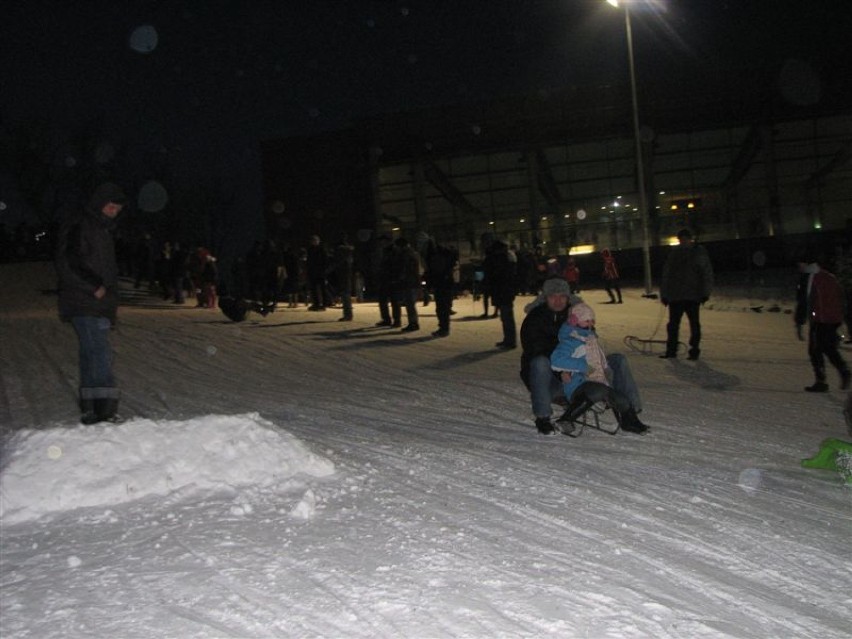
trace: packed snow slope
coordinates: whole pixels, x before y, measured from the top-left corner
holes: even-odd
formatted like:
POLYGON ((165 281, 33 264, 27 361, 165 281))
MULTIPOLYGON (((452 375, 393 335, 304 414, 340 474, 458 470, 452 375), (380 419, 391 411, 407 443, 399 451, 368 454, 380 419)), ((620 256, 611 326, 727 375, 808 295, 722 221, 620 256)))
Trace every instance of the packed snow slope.
MULTIPOLYGON (((815 396, 801 391, 811 380, 805 345, 795 338, 788 303, 769 313, 771 303, 715 296, 703 311, 704 343, 700 362, 658 359, 665 320, 660 304, 627 290, 624 305, 602 305, 606 294, 592 289, 583 295, 595 308, 605 348, 626 353, 642 389, 649 436, 586 432, 579 438, 537 436, 518 374, 519 351, 498 351, 499 320, 480 320, 481 304, 460 297, 448 339, 430 338, 437 324, 433 307, 420 307, 422 331, 411 335, 373 327, 379 316, 373 303, 355 305, 355 322, 338 324, 339 310, 311 314, 301 307, 233 324, 217 311, 180 307, 128 289, 113 340, 126 424, 88 427, 76 424, 77 348, 73 330, 56 318, 53 273, 48 264, 0 265, 0 419, 4 434, 0 481, 3 507, 0 564, 0 637, 10 638, 127 637, 849 637, 852 619, 852 493, 834 473, 799 468, 825 437, 849 438, 841 413, 845 396, 831 377, 832 392, 815 396)), ((519 324, 529 297, 515 305, 519 324)))

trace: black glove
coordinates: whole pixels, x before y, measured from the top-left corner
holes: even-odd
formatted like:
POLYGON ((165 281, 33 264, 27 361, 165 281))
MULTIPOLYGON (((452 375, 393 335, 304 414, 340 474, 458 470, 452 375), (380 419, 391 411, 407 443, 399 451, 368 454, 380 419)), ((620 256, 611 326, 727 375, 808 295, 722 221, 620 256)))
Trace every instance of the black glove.
POLYGON ((669 302, 670 301, 666 298, 661 298, 661 301, 664 306, 668 306, 669 302))
POLYGON ((800 341, 804 341, 803 330, 802 325, 800 324, 796 324, 795 326, 796 330, 796 334, 798 338, 800 341))

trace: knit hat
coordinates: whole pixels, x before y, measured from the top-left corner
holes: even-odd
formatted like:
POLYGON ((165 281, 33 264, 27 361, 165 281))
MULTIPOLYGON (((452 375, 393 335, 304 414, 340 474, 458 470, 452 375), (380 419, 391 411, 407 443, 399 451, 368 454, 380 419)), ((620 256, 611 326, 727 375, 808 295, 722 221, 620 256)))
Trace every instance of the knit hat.
POLYGON ((551 295, 562 295, 569 296, 571 292, 567 281, 561 278, 556 277, 554 278, 550 278, 544 281, 542 289, 542 294, 546 296, 551 295))
POLYGON ((576 318, 577 322, 591 322, 595 321, 595 314, 593 309, 588 305, 584 303, 581 303, 570 307, 570 315, 576 318))

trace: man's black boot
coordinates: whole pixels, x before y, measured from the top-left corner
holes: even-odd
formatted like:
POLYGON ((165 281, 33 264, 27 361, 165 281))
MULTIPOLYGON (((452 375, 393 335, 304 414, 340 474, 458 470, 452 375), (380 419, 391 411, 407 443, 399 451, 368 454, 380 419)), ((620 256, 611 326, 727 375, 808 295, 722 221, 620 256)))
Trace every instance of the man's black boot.
POLYGON ((639 434, 645 434, 649 429, 649 427, 640 421, 634 409, 632 407, 623 413, 616 413, 619 425, 623 431, 639 434))
POLYGON ((545 435, 550 435, 554 434, 555 430, 553 425, 549 417, 537 417, 535 421, 536 427, 539 433, 545 435))
POLYGON ((95 423, 99 421, 95 407, 95 400, 91 399, 80 399, 79 403, 81 412, 81 417, 80 419, 81 423, 87 425, 95 423))

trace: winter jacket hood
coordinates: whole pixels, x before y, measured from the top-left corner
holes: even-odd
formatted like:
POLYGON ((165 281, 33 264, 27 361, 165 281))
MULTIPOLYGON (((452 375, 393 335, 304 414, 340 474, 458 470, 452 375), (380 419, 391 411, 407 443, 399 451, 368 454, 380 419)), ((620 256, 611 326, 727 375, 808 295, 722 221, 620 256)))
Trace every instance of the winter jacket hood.
POLYGON ((102 214, 102 209, 106 204, 111 202, 117 204, 126 205, 127 199, 121 187, 109 181, 98 186, 93 193, 86 208, 91 212, 102 214))

